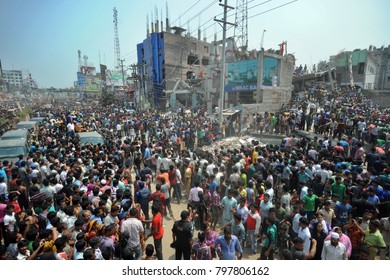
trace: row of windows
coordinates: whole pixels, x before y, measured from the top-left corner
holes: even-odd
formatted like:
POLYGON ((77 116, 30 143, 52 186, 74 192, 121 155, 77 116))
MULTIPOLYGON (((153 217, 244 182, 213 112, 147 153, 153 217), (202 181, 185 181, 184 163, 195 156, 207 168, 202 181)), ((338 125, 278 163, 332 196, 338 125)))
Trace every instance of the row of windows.
POLYGON ((9 80, 16 81, 20 81, 21 83, 22 79, 20 78, 5 78, 5 80, 11 81, 9 80))

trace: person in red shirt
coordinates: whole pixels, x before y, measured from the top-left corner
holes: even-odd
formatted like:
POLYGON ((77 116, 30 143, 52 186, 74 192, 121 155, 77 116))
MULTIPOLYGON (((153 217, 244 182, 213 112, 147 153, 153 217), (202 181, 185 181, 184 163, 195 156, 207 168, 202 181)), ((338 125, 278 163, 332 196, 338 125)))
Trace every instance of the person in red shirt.
POLYGON ((14 207, 14 213, 16 214, 22 211, 22 210, 18 202, 18 198, 19 194, 18 192, 11 192, 8 197, 8 204, 12 204, 14 207))
POLYGON ((342 147, 340 141, 339 143, 338 141, 336 146, 334 146, 334 150, 333 155, 340 155, 344 156, 344 148, 342 147))
POLYGON ((170 186, 171 186, 171 183, 169 179, 169 175, 166 169, 165 171, 163 168, 160 169, 160 173, 156 178, 156 180, 160 182, 161 184, 161 178, 165 178, 165 182, 170 186))
POLYGON ((146 221, 145 220, 146 224, 148 222, 152 224, 151 228, 151 232, 149 234, 146 238, 146 241, 149 237, 153 236, 154 241, 154 245, 156 252, 156 253, 158 260, 163 260, 162 247, 162 240, 164 233, 163 223, 163 219, 158 207, 154 206, 152 206, 152 212, 153 216, 152 220, 146 221))
POLYGON ((154 193, 150 194, 149 201, 151 201, 153 202, 152 206, 154 206, 158 207, 159 210, 162 215, 163 215, 165 211, 166 197, 161 191, 161 184, 156 184, 156 190, 154 193), (158 198, 158 199, 156 198, 157 196, 158 198))

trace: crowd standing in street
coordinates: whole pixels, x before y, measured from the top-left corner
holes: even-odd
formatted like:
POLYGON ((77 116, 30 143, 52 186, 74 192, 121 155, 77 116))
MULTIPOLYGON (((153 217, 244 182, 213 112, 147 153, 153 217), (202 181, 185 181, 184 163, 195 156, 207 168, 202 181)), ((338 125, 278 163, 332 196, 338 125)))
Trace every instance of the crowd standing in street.
POLYGON ((224 134, 217 121, 210 119, 201 107, 189 117, 181 110, 174 114, 161 114, 154 110, 126 113, 119 113, 112 110, 47 111, 42 113, 46 118, 38 130, 33 132, 27 157, 21 155, 16 162, 3 161, 0 165, 0 213, 1 237, 0 258, 21 260, 40 259, 154 259, 168 259, 163 252, 163 239, 172 239, 171 247, 176 259, 219 259, 240 260, 244 255, 262 259, 302 259, 343 260, 389 258, 390 230, 390 182, 389 119, 388 110, 372 104, 360 93, 349 90, 329 92, 314 88, 309 90, 304 100, 294 98, 290 105, 275 113, 258 113, 245 118, 250 133, 283 135, 280 145, 264 145, 256 141, 242 145, 238 148, 217 145, 212 153, 202 147, 219 142, 224 134), (81 145, 78 133, 83 131, 97 131, 104 136, 104 143, 81 145), (187 209, 177 213, 172 212, 172 204, 184 204, 187 209), (164 228, 164 218, 177 219, 171 229, 164 228), (146 244, 149 238, 153 238, 153 244, 146 244))

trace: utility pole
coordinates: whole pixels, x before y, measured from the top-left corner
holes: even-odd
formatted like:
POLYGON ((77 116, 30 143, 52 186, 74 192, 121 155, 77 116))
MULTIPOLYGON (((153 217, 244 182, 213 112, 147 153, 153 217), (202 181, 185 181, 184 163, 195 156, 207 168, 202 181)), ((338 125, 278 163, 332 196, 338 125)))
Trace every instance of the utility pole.
POLYGON ((265 28, 262 33, 261 42, 260 47, 260 51, 264 51, 263 50, 264 37, 266 30, 265 28))
MULTIPOLYGON (((222 48, 221 69, 221 80, 220 87, 219 118, 220 126, 222 129, 223 118, 223 114, 225 94, 224 90, 225 82, 225 64, 226 58, 225 54, 226 44, 226 36, 227 24, 235 26, 237 25, 226 21, 227 17, 227 13, 228 9, 234 9, 234 7, 228 6, 228 0, 224 0, 224 4, 218 4, 224 8, 224 15, 222 20, 216 19, 213 20, 223 24, 222 26, 223 30, 222 48)), ((222 0, 220 0, 221 3, 222 0)))

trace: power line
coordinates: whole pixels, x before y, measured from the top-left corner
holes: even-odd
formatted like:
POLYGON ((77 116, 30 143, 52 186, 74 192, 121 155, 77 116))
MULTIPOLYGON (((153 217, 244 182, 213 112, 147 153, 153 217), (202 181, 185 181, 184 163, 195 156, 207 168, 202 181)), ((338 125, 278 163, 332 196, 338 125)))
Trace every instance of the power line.
POLYGON ((260 15, 271 11, 288 5, 298 1, 299 0, 294 0, 289 2, 288 2, 284 4, 280 5, 268 10, 262 12, 249 17, 248 19, 251 19, 252 18, 260 15))
MULTIPOLYGON (((211 18, 205 22, 196 29, 194 31, 190 32, 190 35, 192 35, 199 29, 211 21, 213 21, 214 18, 219 16, 224 14, 223 13, 223 12, 219 14, 218 14, 214 17, 211 18)), ((268 0, 266 1, 265 1, 255 5, 248 8, 248 11, 254 8, 269 2, 273 0, 268 0)), ((202 30, 206 30, 215 25, 214 21, 212 24, 202 30)), ((229 15, 226 17, 228 18, 236 15, 234 13, 229 15)), ((252 2, 253 2, 258 0, 252 0, 248 1, 248 4, 252 2)), ((214 35, 207 37, 209 38, 213 36, 215 36, 214 35)), ((217 33, 216 34, 223 32, 221 31, 217 33)), ((232 10, 231 10, 227 12, 232 12, 232 10)))
POLYGON ((194 4, 182 14, 175 20, 170 24, 174 25, 172 24, 174 23, 178 20, 182 18, 182 16, 183 16, 195 6, 202 0, 199 0, 194 4))
POLYGON ((185 22, 183 26, 185 26, 185 25, 190 23, 192 20, 196 18, 212 6, 217 2, 219 1, 217 0, 215 0, 212 2, 204 8, 198 13, 196 14, 186 22, 185 22))
MULTIPOLYGON (((292 2, 296 2, 299 0, 294 0, 289 2, 275 7, 270 9, 254 15, 247 18, 249 19, 271 11, 282 7, 294 3, 292 2)), ((264 2, 263 2, 249 8, 247 9, 249 10, 255 7, 266 3, 271 1, 273 0, 268 0, 264 2)), ((206 38, 208 39, 212 37, 216 34, 218 34, 222 32, 222 29, 214 34, 206 38)), ((233 28, 231 27, 226 30, 233 28)), ((208 28, 212 26, 212 25, 208 27, 208 28)), ((229 15, 232 16, 234 15, 229 15)), ((255 0, 251 0, 253 1, 255 0)))

